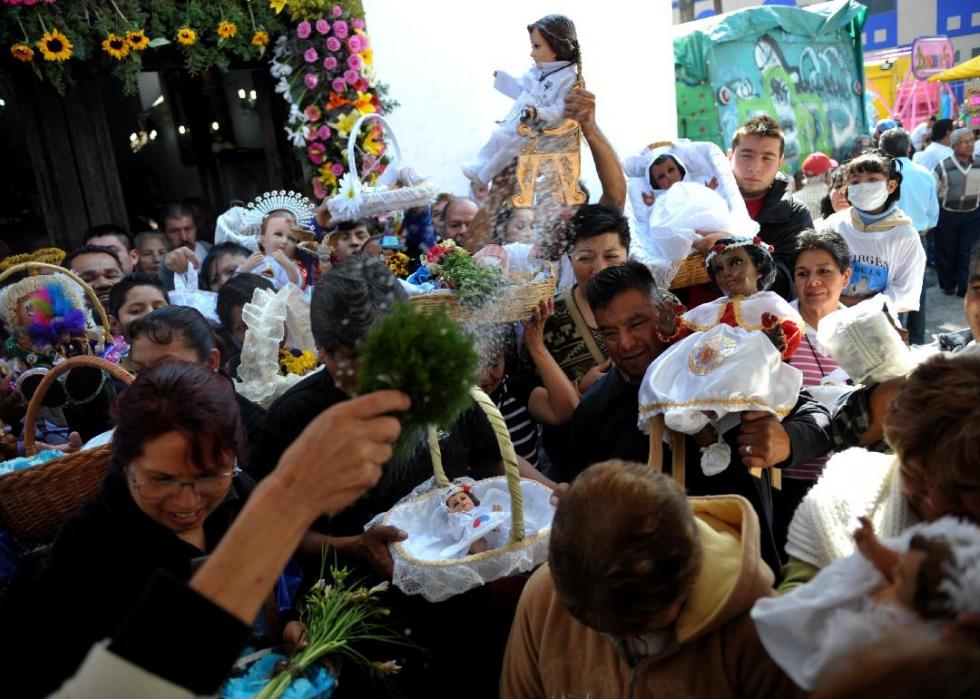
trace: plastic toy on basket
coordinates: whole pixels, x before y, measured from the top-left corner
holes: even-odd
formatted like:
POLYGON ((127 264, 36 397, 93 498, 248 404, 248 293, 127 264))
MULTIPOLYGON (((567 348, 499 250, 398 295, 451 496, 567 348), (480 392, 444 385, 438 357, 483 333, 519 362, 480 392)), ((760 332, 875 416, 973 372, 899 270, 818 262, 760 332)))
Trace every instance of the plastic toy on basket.
MULTIPOLYGON (((377 114, 369 113, 361 116, 351 129, 348 141, 348 171, 341 180, 339 192, 326 201, 333 222, 349 221, 376 216, 390 212, 429 205, 434 201, 438 191, 434 184, 418 180, 417 176, 403 163, 400 147, 394 132, 384 118, 377 114), (358 170, 355 154, 356 143, 363 123, 372 119, 377 121, 386 133, 394 150, 394 157, 372 187, 364 184, 358 170), (400 181, 406 186, 398 186, 400 181)), ((370 169, 363 177, 371 175, 370 169)))
POLYGON ((505 423, 499 411, 484 392, 474 386, 470 394, 488 416, 501 449, 506 476, 480 480, 462 479, 451 485, 442 467, 438 441, 434 427, 429 430, 429 443, 435 477, 398 503, 380 518, 380 524, 399 527, 410 535, 405 541, 392 544, 390 548, 394 564, 393 584, 407 594, 420 594, 429 601, 438 602, 498 579, 529 571, 546 561, 554 507, 550 504, 551 490, 540 483, 520 478, 517 467, 517 458, 505 423), (447 519, 446 501, 454 484, 482 504, 469 514, 467 528, 479 531, 460 535, 457 524, 447 519), (487 551, 470 554, 472 544, 485 539, 487 551), (509 517, 503 504, 509 500, 509 517))

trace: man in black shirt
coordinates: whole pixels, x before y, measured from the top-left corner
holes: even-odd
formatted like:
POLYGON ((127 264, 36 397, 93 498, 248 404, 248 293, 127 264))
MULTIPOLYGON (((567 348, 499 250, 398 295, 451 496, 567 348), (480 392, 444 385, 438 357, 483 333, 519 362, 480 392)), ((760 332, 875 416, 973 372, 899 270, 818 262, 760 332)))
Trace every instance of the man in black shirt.
MULTIPOLYGON (((661 309, 655 282, 645 266, 635 262, 604 270, 589 283, 588 297, 615 367, 586 393, 572 419, 572 453, 576 455, 574 461, 565 465, 565 475, 569 480, 593 463, 613 458, 644 462, 648 460, 649 440, 638 428, 638 399, 639 387, 647 368, 665 349, 656 332, 661 309)), ((731 465, 721 473, 708 478, 701 471, 699 447, 715 441, 713 434, 703 433, 687 439, 686 488, 691 495, 736 494, 746 497, 758 512, 762 527, 764 557, 774 570, 779 571, 779 557, 771 536, 772 508, 769 469, 800 464, 831 450, 829 412, 803 392, 793 411, 782 422, 768 413, 743 413, 740 427, 725 434, 733 456, 731 465), (763 467, 763 478, 750 476, 748 468, 763 467)))

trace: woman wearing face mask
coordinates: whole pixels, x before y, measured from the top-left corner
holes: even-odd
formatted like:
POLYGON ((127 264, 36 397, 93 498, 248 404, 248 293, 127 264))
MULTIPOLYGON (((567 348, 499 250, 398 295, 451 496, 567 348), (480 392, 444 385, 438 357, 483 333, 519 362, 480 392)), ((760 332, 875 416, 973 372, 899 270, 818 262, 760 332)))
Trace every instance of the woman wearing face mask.
POLYGON ((897 206, 902 178, 898 162, 876 151, 856 157, 846 165, 847 198, 852 206, 829 217, 823 222, 822 227, 837 232, 845 239, 851 252, 851 280, 841 295, 841 302, 849 306, 882 292, 890 298, 897 313, 919 310, 919 299, 926 259, 918 234, 910 219, 897 206))

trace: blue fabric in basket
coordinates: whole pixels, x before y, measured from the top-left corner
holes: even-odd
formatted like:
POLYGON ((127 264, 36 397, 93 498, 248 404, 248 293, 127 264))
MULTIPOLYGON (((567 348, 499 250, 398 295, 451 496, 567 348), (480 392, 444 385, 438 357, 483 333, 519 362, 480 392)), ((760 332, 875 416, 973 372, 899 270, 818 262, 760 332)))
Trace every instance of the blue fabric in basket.
MULTIPOLYGON (((287 657, 281 654, 270 652, 254 662, 244 676, 231 678, 222 688, 221 699, 250 699, 260 692, 275 675, 275 665, 287 657)), ((336 685, 336 680, 326 669, 319 665, 313 665, 302 677, 296 678, 282 696, 285 699, 326 699, 331 696, 336 685)))
POLYGON ((0 462, 0 475, 2 475, 34 466, 65 456, 65 452, 58 450, 44 450, 32 457, 18 457, 0 462))

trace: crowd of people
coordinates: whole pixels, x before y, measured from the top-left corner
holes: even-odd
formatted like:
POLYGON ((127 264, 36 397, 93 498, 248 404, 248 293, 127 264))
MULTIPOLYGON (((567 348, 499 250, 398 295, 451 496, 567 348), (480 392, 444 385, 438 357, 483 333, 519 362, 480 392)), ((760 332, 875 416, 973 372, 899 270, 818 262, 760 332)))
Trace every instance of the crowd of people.
MULTIPOLYGON (((432 453, 425 442, 407 456, 391 450, 410 399, 393 389, 356 397, 361 341, 406 295, 404 279, 430 247, 447 239, 472 252, 499 244, 512 259, 548 257, 559 277, 556 292, 523 323, 474 328, 481 357, 478 382, 504 415, 522 475, 549 487, 556 507, 546 564, 522 577, 501 579, 436 604, 392 589, 390 624, 407 642, 394 651, 402 671, 386 687, 354 665, 342 666, 337 696, 684 697, 877 696, 971 696, 980 691, 980 353, 973 347, 980 330, 980 170, 972 132, 936 120, 927 147, 897 125, 875 132, 876 147, 840 164, 821 152, 804 159, 801 190, 784 172, 784 137, 773 118, 755 115, 737 129, 722 165, 753 231, 697 230, 692 248, 706 258, 709 283, 670 291, 636 255, 637 210, 627 207, 627 178, 615 151, 595 121, 595 97, 580 88, 567 93, 560 116, 577 121, 603 186, 594 204, 510 207, 514 167, 473 167, 471 196, 446 195, 393 218, 335 223, 327 206, 269 199, 254 220, 234 207, 210 231, 182 204, 165 205, 156 229, 135 235, 111 223, 93 228, 61 264, 90 286, 107 313, 108 329, 70 283, 24 274, 8 279, 0 293, 5 335, 0 406, 8 458, 24 454, 23 416, 39 376, 69 355, 100 354, 137 376, 130 386, 100 378, 44 403, 33 438, 56 456, 112 445, 99 493, 68 519, 50 545, 28 551, 4 537, 5 588, 0 597, 0 656, 18 696, 178 697, 215 694, 245 646, 304 643, 298 601, 319 575, 325 554, 372 584, 392 579, 391 546, 411 535, 377 519, 433 474, 432 453), (646 434, 645 379, 691 334, 709 334, 716 325, 766 332, 768 353, 802 377, 784 411, 736 408, 725 425, 714 421, 660 443, 646 434), (879 297, 915 345, 925 346, 924 285, 930 231, 942 290, 964 297, 964 332, 937 339, 912 371, 879 382, 846 375, 820 330, 834 312, 879 297), (283 298, 283 337, 272 337, 274 374, 289 379, 250 393, 265 307, 283 298), (781 308, 778 321, 748 319, 753 298, 781 308), (713 471, 702 454, 723 445, 713 471), (828 384, 840 387, 833 402, 820 398, 828 384)), ((479 480, 503 474, 504 456, 487 416, 475 404, 436 436, 447 477, 479 480)), ((669 150, 650 154, 638 171, 648 206, 686 176, 692 162, 669 150)), ((722 358, 706 355, 692 359, 707 373, 722 358)), ((528 28, 533 40, 548 42, 547 24, 528 28)))

